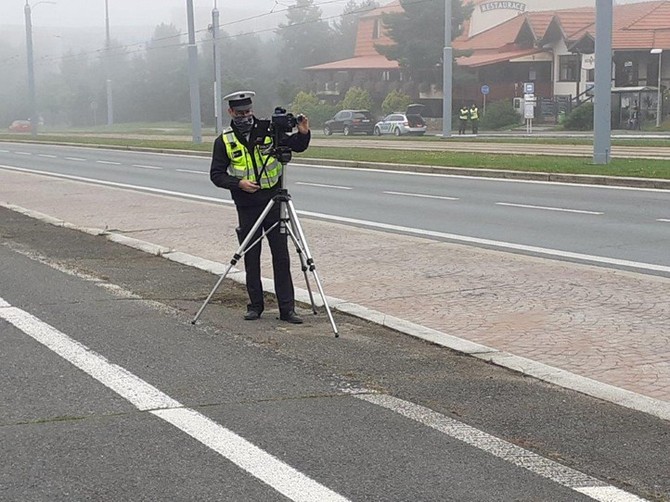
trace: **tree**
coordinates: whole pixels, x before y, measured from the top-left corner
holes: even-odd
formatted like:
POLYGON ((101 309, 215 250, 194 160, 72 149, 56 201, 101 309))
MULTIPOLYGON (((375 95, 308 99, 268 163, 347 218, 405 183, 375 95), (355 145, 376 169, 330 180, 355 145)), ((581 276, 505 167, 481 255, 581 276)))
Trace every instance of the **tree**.
POLYGON ((376 0, 362 0, 360 3, 355 0, 349 0, 345 6, 340 17, 340 21, 334 24, 334 55, 337 60, 353 57, 355 48, 359 18, 365 13, 380 6, 376 0))
POLYGON ((385 98, 382 104, 382 111, 385 115, 391 113, 395 111, 404 111, 408 106, 411 102, 411 97, 403 92, 396 90, 392 90, 385 98))
POLYGON ((369 92, 359 87, 351 87, 347 92, 341 104, 341 108, 348 109, 364 109, 371 110, 373 107, 373 101, 369 92))
MULTIPOLYGON (((405 11, 398 13, 386 13, 382 15, 383 22, 387 30, 389 37, 396 43, 386 46, 376 46, 377 51, 392 60, 396 60, 407 73, 412 80, 425 83, 436 83, 441 82, 441 70, 444 42, 444 33, 445 5, 444 0, 399 0, 405 11)), ((473 9, 472 3, 463 4, 462 0, 452 0, 452 39, 460 34, 464 21, 469 17, 473 9)))
POLYGON ((333 32, 328 23, 322 20, 322 10, 314 4, 314 0, 297 0, 295 4, 289 7, 287 14, 287 22, 280 24, 277 33, 280 39, 281 51, 279 62, 278 75, 287 76, 289 80, 296 80, 301 76, 300 72, 302 68, 332 61, 333 47, 332 40, 333 32))

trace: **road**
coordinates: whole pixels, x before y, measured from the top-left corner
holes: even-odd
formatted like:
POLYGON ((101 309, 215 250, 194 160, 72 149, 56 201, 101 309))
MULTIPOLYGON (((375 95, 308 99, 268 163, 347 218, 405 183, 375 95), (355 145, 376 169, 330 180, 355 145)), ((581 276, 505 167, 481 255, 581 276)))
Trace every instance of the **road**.
POLYGON ((3 446, 0 473, 0 499, 42 501, 67 500, 273 500, 318 501, 363 500, 396 501, 603 501, 670 500, 668 444, 670 422, 556 387, 338 313, 342 336, 335 340, 323 315, 309 320, 302 326, 284 325, 266 317, 256 324, 242 321, 239 314, 246 299, 241 288, 225 289, 211 310, 206 323, 192 326, 189 315, 201 303, 203 287, 212 275, 84 233, 49 225, 0 207, 0 378, 3 382, 3 405, 0 409, 0 441, 3 446))
MULTIPOLYGON (((670 269, 670 190, 640 189, 502 180, 301 165, 290 165, 287 174, 288 186, 301 213, 330 220, 503 250, 605 265, 669 276, 670 269)), ((206 200, 229 199, 228 193, 213 186, 208 177, 209 162, 207 158, 56 146, 6 143, 0 149, 0 164, 7 169, 22 169, 150 191, 206 200)))

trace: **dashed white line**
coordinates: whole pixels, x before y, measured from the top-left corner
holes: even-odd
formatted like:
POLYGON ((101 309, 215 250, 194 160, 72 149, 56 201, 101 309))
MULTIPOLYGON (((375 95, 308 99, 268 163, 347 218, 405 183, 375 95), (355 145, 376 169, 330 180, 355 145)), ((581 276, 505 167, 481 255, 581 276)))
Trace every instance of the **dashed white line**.
POLYGON ((601 502, 631 502, 644 500, 581 472, 540 456, 522 448, 422 406, 387 395, 379 394, 354 394, 357 398, 388 409, 405 417, 427 426, 465 443, 557 483, 601 502))
POLYGON ((447 200, 461 200, 455 197, 441 196, 424 194, 410 193, 399 192, 391 191, 385 191, 382 193, 393 195, 406 196, 424 198, 438 199, 447 200))
POLYGON ((142 165, 137 165, 135 164, 131 166, 133 167, 146 169, 161 170, 164 168, 158 166, 142 165))
POLYGON ((350 187, 332 185, 322 184, 303 182, 297 182, 294 184, 299 185, 318 187, 345 190, 351 190, 354 188, 350 187))
POLYGON ((345 498, 249 442, 245 439, 196 411, 186 407, 125 369, 115 364, 27 312, 12 306, 0 297, 0 317, 94 378, 130 402, 140 410, 147 411, 176 427, 237 465, 291 500, 303 502, 313 501, 346 502, 345 498))
POLYGON ((520 204, 500 202, 495 202, 496 205, 525 208, 564 212, 579 213, 584 214, 601 215, 605 213, 599 212, 593 211, 572 209, 564 208, 550 207, 520 204))
POLYGON ((203 171, 192 170, 184 169, 176 169, 177 172, 189 173, 190 174, 209 175, 209 172, 203 171))
POLYGON ((17 152, 13 152, 17 155, 27 155, 29 156, 33 154, 29 152, 25 152, 15 151, 17 152))
POLYGON ((9 153, 10 151, 8 150, 0 149, 0 153, 9 153))
POLYGON ((662 222, 670 222, 670 219, 668 219, 660 218, 655 221, 662 222))
POLYGON ((85 161, 88 159, 76 157, 65 157, 66 160, 77 161, 85 161))
POLYGON ((52 158, 57 158, 57 156, 56 155, 44 154, 38 154, 39 157, 52 158))
POLYGON ((120 162, 116 162, 108 161, 97 160, 96 163, 106 164, 111 165, 121 165, 121 163, 120 162))

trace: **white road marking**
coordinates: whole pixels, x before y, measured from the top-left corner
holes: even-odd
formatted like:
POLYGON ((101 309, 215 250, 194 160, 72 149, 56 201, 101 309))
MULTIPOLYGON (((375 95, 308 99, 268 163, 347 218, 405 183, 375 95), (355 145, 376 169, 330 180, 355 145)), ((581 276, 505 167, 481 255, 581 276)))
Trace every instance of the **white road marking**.
POLYGON ((459 198, 444 196, 440 196, 423 194, 411 193, 407 193, 391 191, 384 191, 383 193, 392 195, 407 196, 423 198, 427 198, 447 200, 460 200, 459 198))
POLYGON ((0 297, 0 317, 120 395, 142 411, 147 411, 171 424, 218 453, 291 500, 303 502, 314 501, 344 502, 348 500, 319 483, 234 433, 194 410, 188 408, 123 368, 115 364, 27 312, 12 306, 0 297))
POLYGON ((10 151, 8 150, 0 149, 0 153, 9 153, 10 151))
MULTIPOLYGON (((505 250, 521 251, 551 257, 566 258, 648 271, 670 273, 670 266, 661 265, 583 254, 513 243, 414 228, 338 216, 302 210, 297 210, 297 214, 340 223, 358 225, 383 230, 388 230, 431 238, 446 239, 452 241, 489 246, 505 250)), ((232 201, 218 198, 127 184, 100 180, 5 165, 0 165, 0 168, 21 172, 37 174, 113 187, 124 188, 165 195, 176 196, 182 198, 225 204, 233 204, 232 201)))
POLYGON ((57 158, 57 156, 56 155, 44 154, 38 154, 38 156, 48 158, 57 158))
POLYGON ((449 436, 504 460, 587 496, 593 499, 604 502, 627 502, 642 501, 645 500, 583 473, 550 460, 503 440, 422 406, 387 395, 379 394, 353 394, 357 398, 388 409, 405 417, 432 428, 449 436))
POLYGON ((552 207, 539 206, 531 205, 510 203, 500 202, 496 202, 495 205, 524 208, 546 210, 551 211, 555 211, 576 213, 587 214, 600 215, 605 214, 602 212, 597 212, 593 211, 572 209, 552 207))
POLYGON ((655 220, 657 221, 662 222, 670 222, 670 219, 658 218, 660 219, 655 220))
POLYGON ((98 160, 94 162, 98 163, 112 165, 122 165, 120 164, 122 163, 118 162, 107 161, 98 160))
POLYGON ((204 175, 208 175, 209 173, 210 172, 193 170, 183 169, 176 169, 177 172, 182 172, 186 173, 204 175))
POLYGON ((79 161, 85 161, 88 159, 83 158, 73 157, 65 157, 66 160, 79 161))
POLYGON ((14 152, 15 154, 20 155, 31 155, 33 154, 29 152, 25 152, 18 151, 14 152))
POLYGON ((131 166, 133 167, 146 169, 161 170, 164 168, 158 166, 142 165, 140 165, 135 164, 131 166))
POLYGON ((337 189, 346 190, 351 190, 354 188, 350 187, 332 185, 322 184, 303 182, 295 182, 296 185, 300 185, 318 187, 337 189))

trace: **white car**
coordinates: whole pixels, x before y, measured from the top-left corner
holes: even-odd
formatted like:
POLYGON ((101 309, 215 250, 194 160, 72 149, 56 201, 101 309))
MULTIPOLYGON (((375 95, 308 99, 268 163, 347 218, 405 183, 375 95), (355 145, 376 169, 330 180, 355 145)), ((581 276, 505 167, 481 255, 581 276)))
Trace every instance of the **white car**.
POLYGON ((375 124, 374 131, 375 135, 380 136, 383 134, 393 134, 397 136, 406 135, 424 135, 427 129, 425 122, 419 112, 423 105, 409 105, 407 113, 395 112, 388 115, 383 119, 375 124))

